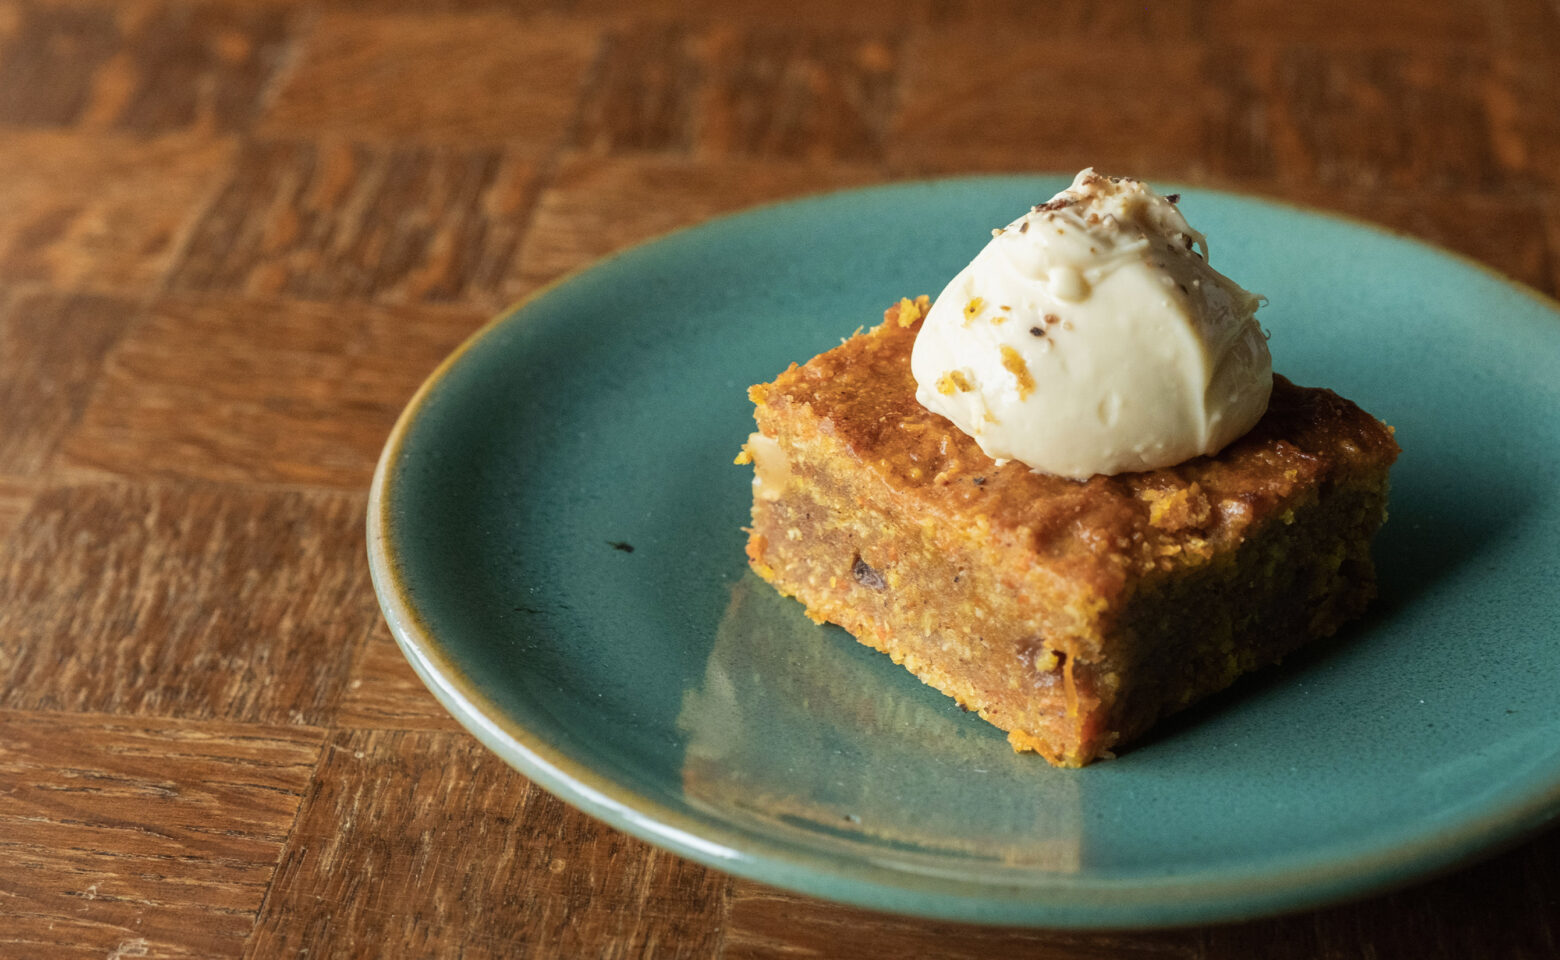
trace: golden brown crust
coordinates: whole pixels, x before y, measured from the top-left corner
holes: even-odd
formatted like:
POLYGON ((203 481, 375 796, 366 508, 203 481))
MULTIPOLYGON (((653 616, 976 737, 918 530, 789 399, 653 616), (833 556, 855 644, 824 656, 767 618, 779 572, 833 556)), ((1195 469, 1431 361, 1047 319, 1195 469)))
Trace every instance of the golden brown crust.
POLYGON ((1399 453, 1390 428, 1330 390, 1298 387, 1277 375, 1268 411, 1254 429, 1213 458, 1201 457, 1172 468, 1078 481, 1036 473, 1017 461, 998 466, 973 439, 917 403, 909 359, 918 324, 884 323, 750 391, 762 431, 772 436, 795 409, 803 408, 896 498, 903 498, 933 521, 967 524, 984 517, 997 537, 1022 544, 1037 562, 1070 579, 1085 578, 1095 594, 1107 598, 1119 592, 1134 575, 1175 566, 1179 559, 1238 541, 1247 529, 1272 517, 1297 491, 1342 474, 1383 470, 1399 453), (1167 497, 1194 498, 1196 511, 1155 512, 1167 497))
POLYGON ((1076 481, 1033 473, 1020 463, 995 464, 970 438, 917 403, 908 359, 923 309, 908 299, 887 310, 884 324, 749 391, 764 441, 750 445, 760 475, 771 477, 755 499, 748 551, 753 570, 783 593, 801 599, 814 621, 832 621, 1007 732, 1015 749, 1035 751, 1059 765, 1082 765, 1148 729, 1156 721, 1358 615, 1374 591, 1368 544, 1384 515, 1387 470, 1397 453, 1390 429, 1331 391, 1301 388, 1277 377, 1268 413, 1251 432, 1221 453, 1164 470, 1076 481))

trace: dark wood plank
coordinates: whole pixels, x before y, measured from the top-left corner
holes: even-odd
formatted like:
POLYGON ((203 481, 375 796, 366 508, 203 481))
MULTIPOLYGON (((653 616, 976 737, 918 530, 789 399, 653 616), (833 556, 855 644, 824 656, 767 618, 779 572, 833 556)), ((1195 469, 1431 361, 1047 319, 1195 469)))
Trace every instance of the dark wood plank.
POLYGON ((286 18, 280 10, 253 7, 150 3, 100 4, 25 2, 7 4, 7 26, 0 34, 0 123, 124 130, 142 134, 181 129, 228 131, 241 129, 252 120, 264 92, 284 60, 289 47, 286 18))
POLYGON ((878 166, 818 165, 756 160, 691 160, 651 157, 613 159, 571 154, 563 160, 553 181, 539 201, 533 225, 521 249, 518 274, 508 292, 517 297, 627 245, 737 209, 787 197, 867 184, 886 177, 878 166))
POLYGON ((1552 69, 1556 66, 1555 51, 1560 50, 1560 9, 1550 0, 1496 0, 1483 5, 1489 18, 1489 31, 1497 50, 1505 54, 1504 59, 1516 63, 1543 64, 1552 69))
POLYGON ((61 288, 86 288, 120 296, 138 297, 158 286, 188 230, 222 178, 233 147, 226 141, 182 134, 153 138, 0 129, 0 264, 0 282, 35 281, 61 288))
POLYGON ((497 290, 512 265, 536 182, 537 166, 505 150, 412 146, 377 146, 331 139, 323 142, 262 142, 250 145, 237 160, 232 175, 195 230, 170 284, 174 291, 338 301, 471 303, 492 309, 502 305, 497 290))
POLYGON ((708 66, 696 39, 684 25, 675 23, 631 23, 606 32, 598 64, 575 130, 575 146, 607 154, 640 151, 690 151, 694 140, 700 91, 706 87, 708 66))
POLYGON ((889 158, 909 172, 949 172, 967 169, 1078 169, 1086 165, 1158 178, 1368 191, 1501 192, 1523 189, 1534 179, 1502 144, 1499 90, 1492 92, 1488 54, 1460 49, 1133 43, 1057 46, 1046 50, 981 29, 922 34, 913 47, 889 158))
POLYGON ((804 958, 848 957, 863 960, 886 960, 913 957, 943 960, 982 960, 998 957, 1020 960, 1192 960, 1203 957, 1200 938, 1196 932, 1097 934, 971 926, 877 913, 794 895, 744 880, 733 880, 722 960, 800 960, 804 958))
POLYGON ((61 449, 61 463, 74 470, 129 476, 272 482, 366 489, 379 453, 400 410, 437 363, 488 317, 485 311, 417 307, 354 307, 247 300, 169 298, 155 303, 110 358, 99 390, 61 449))
POLYGON ((375 953, 389 944, 406 956, 613 958, 714 956, 726 880, 716 874, 646 846, 577 813, 531 785, 462 733, 355 731, 334 735, 282 858, 246 956, 356 956, 375 953))
POLYGON ((924 19, 928 0, 904 0, 900 2, 841 3, 836 0, 793 0, 783 4, 766 0, 593 0, 567 0, 568 8, 573 15, 616 24, 649 23, 716 24, 763 28, 805 26, 809 28, 830 31, 892 31, 924 19))
POLYGON ((931 174, 975 170, 1076 170, 1092 165, 1104 171, 1167 179, 1266 179, 1275 176, 1277 159, 1259 74, 1238 53, 1192 44, 1114 43, 1037 45, 1020 33, 979 27, 919 32, 906 56, 908 64, 888 157, 906 172, 931 174))
POLYGON ((0 543, 4 542, 6 538, 20 522, 28 510, 39 489, 39 482, 34 478, 28 478, 0 475, 0 543))
POLYGON ((105 485, 46 489, 39 494, 0 558, 0 707, 261 722, 321 723, 329 720, 345 686, 347 667, 378 614, 368 584, 362 524, 363 496, 310 492, 269 492, 202 487, 105 485))
POLYGON ((855 34, 796 27, 648 25, 633 22, 607 32, 595 82, 583 105, 575 140, 579 148, 611 154, 651 151, 691 152, 701 156, 758 156, 872 162, 881 159, 895 98, 900 62, 900 40, 894 34, 855 34))
POLYGON ((1353 49, 1295 46, 1251 58, 1250 69, 1264 92, 1280 178, 1288 182, 1370 191, 1404 190, 1489 192, 1523 187, 1528 180, 1498 148, 1493 137, 1489 87, 1490 55, 1476 50, 1435 51, 1415 48, 1353 49))
POLYGON ((707 90, 697 144, 701 153, 874 162, 882 158, 896 92, 901 58, 899 43, 892 37, 827 34, 789 30, 713 31, 706 38, 712 53, 712 74, 721 79, 707 90))
POLYGON ((1384 960, 1459 960, 1475 956, 1481 960, 1526 960, 1557 955, 1560 943, 1560 833, 1553 830, 1539 839, 1487 863, 1405 891, 1299 916, 1209 929, 1206 934, 1208 960, 1242 960, 1256 955, 1272 960, 1306 960, 1317 957, 1369 957, 1384 960))
POLYGON ((417 676, 397 646, 384 623, 380 621, 362 648, 359 657, 353 664, 347 689, 335 719, 335 726, 343 728, 410 730, 416 729, 459 730, 459 725, 433 696, 417 676))
POLYGON ((543 152, 565 136, 598 41, 596 27, 566 20, 527 21, 499 14, 428 17, 374 17, 333 12, 320 15, 307 35, 305 51, 265 115, 262 129, 291 136, 337 132, 358 137, 401 138, 411 142, 523 143, 543 152))
POLYGON ((1187 42, 1206 36, 1213 18, 1209 11, 1219 0, 1156 0, 1153 4, 1115 0, 1051 0, 1041 10, 1025 0, 927 0, 922 21, 936 31, 956 31, 977 26, 993 35, 1019 39, 1039 52, 1053 44, 1093 40, 1108 43, 1155 40, 1167 44, 1187 42))
POLYGON ((100 6, 49 5, 28 3, 6 5, 8 28, 0 37, 0 123, 71 126, 86 112, 92 99, 95 76, 104 69, 123 39, 111 8, 100 6), (40 77, 50 77, 46 84, 35 81, 40 77))
MULTIPOLYGON (((975 26, 995 33, 1012 33, 1041 55, 1057 43, 1096 41, 1107 44, 1150 42, 1163 46, 1198 41, 1267 45, 1313 44, 1336 48, 1355 46, 1478 47, 1496 31, 1497 4, 1456 0, 1435 4, 1396 2, 1363 4, 1345 0, 1312 0, 1306 3, 1273 4, 1262 0, 1160 0, 1151 4, 1124 0, 1051 0, 1041 10, 1023 0, 928 0, 924 22, 940 31, 975 26)), ((1547 0, 1511 0, 1522 4, 1547 0)))
POLYGON ((237 725, 81 715, 0 713, 0 863, 0 916, 0 955, 9 957, 142 956, 197 958, 237 955, 250 930, 321 748, 323 732, 310 727, 237 725))
POLYGON ((99 375, 103 359, 137 308, 134 302, 105 297, 38 292, 0 299, 0 412, 0 471, 17 475, 39 475, 60 438, 78 418, 99 375))
POLYGON ((1550 250, 1550 273, 1551 281, 1548 287, 1544 290, 1549 296, 1560 299, 1560 197, 1545 203, 1545 219, 1550 250))
POLYGON ((341 16, 354 18, 414 14, 424 18, 500 14, 513 19, 544 25, 558 23, 608 25, 675 22, 693 24, 721 23, 764 27, 806 25, 822 29, 865 30, 900 27, 923 19, 928 0, 905 0, 901 2, 840 3, 836 0, 793 0, 785 5, 768 0, 191 0, 204 3, 263 4, 277 8, 323 10, 341 16))
MULTIPOLYGON (((1513 56, 1495 64, 1492 78, 1487 81, 1492 119, 1492 136, 1504 161, 1553 198, 1560 194, 1560 110, 1553 109, 1553 104, 1560 103, 1560 65, 1551 57, 1547 63, 1513 56)), ((1560 39, 1560 28, 1552 32, 1560 39)))
POLYGON ((1437 3, 1384 2, 1359 4, 1353 0, 1311 0, 1305 3, 1272 4, 1259 0, 1212 0, 1204 4, 1202 36, 1217 40, 1236 40, 1249 43, 1308 44, 1336 48, 1355 46, 1399 46, 1407 48, 1446 47, 1476 48, 1490 36, 1492 4, 1459 0, 1437 3))
POLYGON ((579 0, 192 0, 198 2, 231 3, 245 5, 261 4, 286 9, 306 11, 305 15, 321 12, 352 18, 380 17, 388 15, 414 15, 426 18, 449 16, 492 15, 499 14, 516 19, 552 21, 572 17, 578 10, 579 0))

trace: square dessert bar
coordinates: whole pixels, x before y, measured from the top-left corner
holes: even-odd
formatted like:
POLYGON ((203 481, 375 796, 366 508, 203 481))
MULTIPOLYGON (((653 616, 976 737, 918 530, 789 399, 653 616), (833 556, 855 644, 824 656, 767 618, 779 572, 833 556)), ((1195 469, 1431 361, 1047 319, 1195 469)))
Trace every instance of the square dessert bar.
POLYGON ((1217 454, 1165 469, 1075 481, 1033 472, 1021 462, 996 463, 953 424, 917 404, 909 360, 921 310, 906 309, 907 324, 891 308, 884 323, 750 391, 759 430, 744 449, 757 471, 748 553, 753 569, 782 593, 800 599, 812 620, 834 622, 1006 732, 1015 749, 1036 751, 1054 764, 1080 767, 1143 734, 1157 721, 1359 615, 1376 590, 1369 543, 1385 518, 1388 471, 1398 452, 1391 429, 1332 391, 1298 387, 1276 376, 1269 409, 1252 431, 1217 454))

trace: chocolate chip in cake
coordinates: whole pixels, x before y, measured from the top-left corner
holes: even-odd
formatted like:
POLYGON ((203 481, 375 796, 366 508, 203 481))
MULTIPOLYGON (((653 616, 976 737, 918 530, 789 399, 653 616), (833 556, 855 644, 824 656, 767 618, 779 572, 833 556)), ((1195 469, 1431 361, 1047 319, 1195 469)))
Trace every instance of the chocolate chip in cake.
POLYGON ((861 585, 879 591, 886 589, 887 585, 886 581, 882 574, 869 565, 858 555, 854 560, 852 567, 853 578, 861 585))

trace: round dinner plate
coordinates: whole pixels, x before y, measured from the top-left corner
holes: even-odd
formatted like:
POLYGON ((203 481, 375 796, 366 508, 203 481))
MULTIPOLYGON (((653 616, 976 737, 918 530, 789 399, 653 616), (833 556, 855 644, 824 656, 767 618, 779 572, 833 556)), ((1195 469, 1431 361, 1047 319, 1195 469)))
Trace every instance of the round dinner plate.
POLYGON ((821 196, 720 219, 629 250, 544 290, 473 336, 421 389, 390 436, 371 493, 367 531, 374 584, 392 631, 419 675, 462 724, 535 783, 613 826, 718 869, 825 898, 899 912, 980 922, 1122 928, 1224 921, 1298 909, 1412 881, 1531 833, 1560 814, 1560 320, 1556 306, 1466 260, 1366 225, 1242 196, 1185 188, 1182 209, 1211 239, 1213 264, 1271 301, 1261 312, 1277 370, 1300 384, 1331 387, 1394 426, 1404 451, 1392 474, 1391 518, 1376 542, 1382 594, 1364 621, 1174 719, 1114 760, 1068 771, 1011 751, 1002 734, 835 627, 814 625, 748 571, 743 554, 752 472, 731 463, 753 425, 745 388, 831 347, 903 295, 936 294, 1004 222, 1067 184, 1066 178, 1018 176, 915 183, 821 196))

